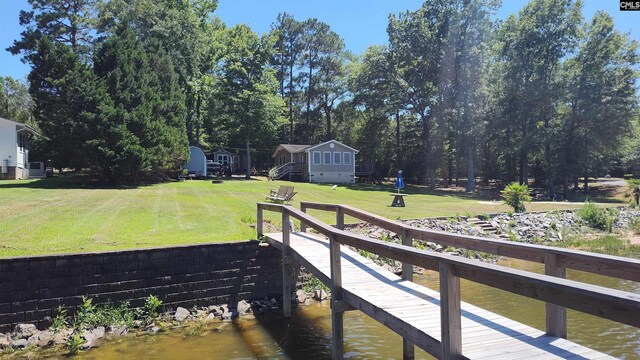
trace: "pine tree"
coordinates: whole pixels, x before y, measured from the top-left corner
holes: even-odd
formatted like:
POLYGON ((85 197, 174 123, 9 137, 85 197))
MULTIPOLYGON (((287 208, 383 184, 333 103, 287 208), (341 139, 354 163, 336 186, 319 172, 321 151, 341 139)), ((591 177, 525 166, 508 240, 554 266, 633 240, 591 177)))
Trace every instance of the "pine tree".
POLYGON ((95 54, 94 65, 96 75, 103 79, 111 102, 110 106, 101 113, 98 135, 91 143, 99 160, 99 164, 104 175, 117 182, 137 181, 151 176, 158 177, 173 169, 186 158, 187 145, 183 122, 179 118, 183 109, 184 95, 176 86, 171 63, 163 54, 148 56, 142 44, 129 27, 123 26, 105 41, 95 54), (156 70, 165 72, 160 77, 156 70))

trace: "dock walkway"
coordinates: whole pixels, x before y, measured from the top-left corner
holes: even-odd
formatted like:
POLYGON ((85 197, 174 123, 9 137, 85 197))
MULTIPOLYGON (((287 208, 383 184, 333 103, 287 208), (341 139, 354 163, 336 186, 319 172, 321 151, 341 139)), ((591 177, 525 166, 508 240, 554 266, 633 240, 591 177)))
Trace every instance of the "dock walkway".
MULTIPOLYGON (((415 345, 432 354, 439 355, 441 338, 440 313, 440 296, 438 292, 399 277, 341 244, 340 252, 341 258, 343 300, 353 308, 361 311, 385 325, 415 345)), ((466 359, 608 359, 612 357, 564 339, 549 335, 544 332, 466 303, 461 302, 462 355, 466 359)), ((323 236, 314 234, 297 232, 289 235, 291 257, 327 285, 331 286, 330 242, 323 236)), ((282 250, 283 233, 268 233, 263 235, 270 245, 282 250)))

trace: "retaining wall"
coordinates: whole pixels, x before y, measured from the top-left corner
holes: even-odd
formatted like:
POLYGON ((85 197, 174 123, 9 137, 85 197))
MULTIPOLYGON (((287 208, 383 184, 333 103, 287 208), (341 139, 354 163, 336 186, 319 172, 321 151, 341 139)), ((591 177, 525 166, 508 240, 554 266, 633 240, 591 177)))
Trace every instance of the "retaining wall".
POLYGON ((279 251, 256 241, 221 243, 108 252, 12 258, 0 259, 0 332, 5 332, 18 323, 34 323, 40 328, 46 328, 60 305, 72 313, 82 300, 82 296, 92 297, 95 303, 130 301, 131 306, 142 306, 147 295, 155 295, 164 301, 166 311, 178 306, 189 307, 196 305, 233 304, 241 300, 252 300, 281 295, 282 283, 282 268, 279 251))

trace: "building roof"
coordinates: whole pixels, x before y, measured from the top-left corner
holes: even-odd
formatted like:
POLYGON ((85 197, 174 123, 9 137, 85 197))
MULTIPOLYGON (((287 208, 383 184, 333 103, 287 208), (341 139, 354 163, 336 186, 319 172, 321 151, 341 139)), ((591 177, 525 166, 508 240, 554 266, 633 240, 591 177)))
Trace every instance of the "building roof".
POLYGON ((11 120, 3 118, 0 117, 0 120, 3 120, 7 122, 12 123, 16 125, 16 131, 23 131, 29 133, 33 135, 40 135, 36 130, 29 126, 23 123, 21 123, 11 120))
POLYGON ((308 148, 312 146, 310 145, 289 144, 280 144, 276 149, 272 156, 272 157, 276 157, 277 152, 283 149, 292 154, 294 153, 298 153, 302 152, 308 148))
POLYGON ((324 142, 311 146, 310 146, 305 149, 307 152, 313 149, 329 143, 334 143, 339 144, 357 153, 360 151, 336 140, 330 140, 325 142, 324 142))

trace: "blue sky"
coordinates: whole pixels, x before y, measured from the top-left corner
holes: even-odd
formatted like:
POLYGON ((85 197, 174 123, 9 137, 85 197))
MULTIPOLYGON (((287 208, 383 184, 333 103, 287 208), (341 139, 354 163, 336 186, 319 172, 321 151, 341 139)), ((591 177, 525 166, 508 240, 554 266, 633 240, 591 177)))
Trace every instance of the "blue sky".
MULTIPOLYGON (((387 43, 386 30, 388 15, 418 8, 424 2, 420 0, 240 0, 220 0, 216 14, 229 26, 246 23, 255 31, 260 33, 267 32, 279 12, 288 12, 299 20, 314 17, 329 24, 344 40, 348 49, 355 53, 361 53, 370 45, 387 43)), ((19 36, 22 29, 18 23, 19 10, 29 8, 27 0, 0 0, 0 76, 11 76, 15 78, 25 79, 30 67, 21 63, 18 56, 13 56, 4 50, 19 36)), ((597 10, 604 10, 612 15, 619 30, 631 33, 633 38, 640 40, 640 12, 620 12, 618 0, 584 0, 584 17, 590 19, 597 10)), ((503 0, 503 5, 496 16, 504 19, 511 13, 517 12, 526 2, 519 0, 503 0)))

